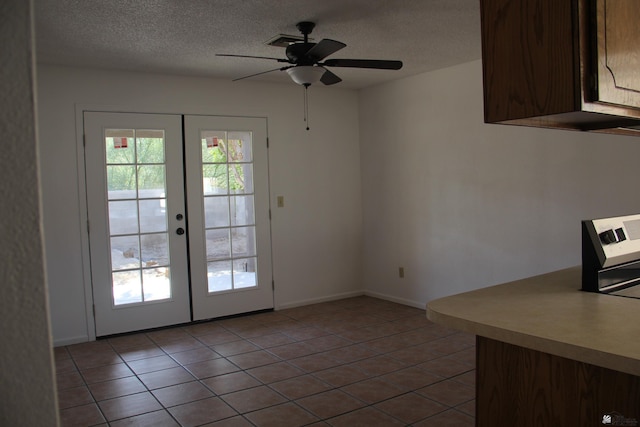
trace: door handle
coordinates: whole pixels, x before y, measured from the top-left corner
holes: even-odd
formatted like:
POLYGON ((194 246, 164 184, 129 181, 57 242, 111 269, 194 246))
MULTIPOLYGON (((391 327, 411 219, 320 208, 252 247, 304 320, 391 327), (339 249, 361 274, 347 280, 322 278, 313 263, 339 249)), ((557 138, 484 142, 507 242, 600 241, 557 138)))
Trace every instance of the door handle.
POLYGON ((182 228, 178 228, 176 231, 177 234, 179 235, 183 235, 185 232, 186 231, 182 228))

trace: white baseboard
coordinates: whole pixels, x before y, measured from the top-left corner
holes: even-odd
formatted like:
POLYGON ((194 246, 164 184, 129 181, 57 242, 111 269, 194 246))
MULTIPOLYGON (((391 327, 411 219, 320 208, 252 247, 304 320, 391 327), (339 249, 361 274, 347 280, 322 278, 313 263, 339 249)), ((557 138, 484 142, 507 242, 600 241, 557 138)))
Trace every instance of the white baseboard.
MULTIPOLYGON (((281 310, 314 304, 338 300, 348 298, 362 296, 364 295, 424 310, 426 309, 426 303, 400 298, 385 294, 365 290, 363 291, 356 291, 330 295, 321 297, 289 302, 281 304, 276 304, 275 310, 281 310)), ((82 343, 91 341, 87 335, 71 337, 55 340, 52 346, 57 347, 82 343)))
POLYGON ((385 294, 365 290, 364 295, 392 302, 424 310, 426 310, 426 303, 400 298, 385 294))
POLYGON ((275 310, 280 310, 314 304, 325 302, 338 300, 352 297, 356 297, 364 295, 365 293, 361 291, 355 291, 316 298, 283 303, 281 304, 276 304, 275 310))

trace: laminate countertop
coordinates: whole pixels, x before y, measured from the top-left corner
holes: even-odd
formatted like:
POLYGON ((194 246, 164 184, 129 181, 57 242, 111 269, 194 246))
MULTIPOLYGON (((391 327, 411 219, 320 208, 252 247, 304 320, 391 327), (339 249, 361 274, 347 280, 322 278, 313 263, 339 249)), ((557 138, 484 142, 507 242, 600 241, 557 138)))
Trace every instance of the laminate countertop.
POLYGON ((581 291, 581 266, 558 271, 434 300, 427 304, 427 316, 431 321, 449 327, 515 345, 634 375, 640 377, 640 299, 627 298, 581 291))

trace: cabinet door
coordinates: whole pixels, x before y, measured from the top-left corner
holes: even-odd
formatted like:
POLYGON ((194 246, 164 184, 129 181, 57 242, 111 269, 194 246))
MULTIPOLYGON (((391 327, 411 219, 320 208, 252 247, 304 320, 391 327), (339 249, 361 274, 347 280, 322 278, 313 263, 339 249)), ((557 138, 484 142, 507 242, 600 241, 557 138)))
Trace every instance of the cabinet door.
POLYGON ((597 45, 598 101, 620 105, 640 108, 640 24, 640 0, 597 0, 597 45))

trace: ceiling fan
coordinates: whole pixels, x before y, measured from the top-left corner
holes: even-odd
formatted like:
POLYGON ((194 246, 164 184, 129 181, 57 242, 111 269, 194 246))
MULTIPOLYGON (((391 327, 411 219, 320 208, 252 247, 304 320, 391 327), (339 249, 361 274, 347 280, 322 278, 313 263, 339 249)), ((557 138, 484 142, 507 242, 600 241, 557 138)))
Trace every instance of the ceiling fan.
POLYGON ((291 64, 285 66, 250 75, 235 79, 234 81, 240 80, 276 71, 286 71, 295 83, 302 85, 306 88, 312 84, 319 81, 326 85, 333 85, 343 80, 326 67, 341 67, 395 70, 399 70, 403 65, 401 61, 393 60, 347 59, 324 59, 347 46, 344 43, 329 39, 323 39, 317 43, 310 42, 308 37, 315 27, 315 23, 307 21, 299 22, 296 26, 304 37, 303 41, 291 43, 286 48, 286 58, 282 58, 229 54, 216 54, 220 56, 276 60, 277 62, 291 64))

